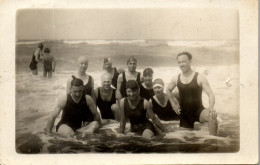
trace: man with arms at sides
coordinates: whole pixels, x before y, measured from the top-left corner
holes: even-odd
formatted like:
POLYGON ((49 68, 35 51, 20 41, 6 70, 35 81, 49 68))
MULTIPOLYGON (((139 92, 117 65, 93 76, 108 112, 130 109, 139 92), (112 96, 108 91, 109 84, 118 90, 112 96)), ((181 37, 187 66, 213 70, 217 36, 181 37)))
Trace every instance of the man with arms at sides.
MULTIPOLYGON (((78 59, 78 69, 75 73, 74 75, 78 78, 80 78, 84 83, 84 89, 83 93, 84 95, 86 94, 92 97, 92 98, 95 102, 94 97, 94 80, 91 76, 86 73, 86 71, 88 67, 88 61, 87 56, 80 56, 78 59)), ((70 93, 71 83, 72 80, 71 77, 70 77, 67 82, 67 86, 66 93, 68 94, 70 93)))
POLYGON ((154 123, 160 130, 164 132, 165 130, 163 126, 159 120, 154 114, 152 111, 150 103, 146 100, 142 98, 141 98, 139 93, 140 91, 138 83, 134 80, 128 80, 126 84, 126 89, 127 97, 124 98, 120 100, 120 110, 121 112, 119 133, 124 133, 125 129, 126 121, 126 119, 129 119, 131 127, 131 132, 134 132, 141 135, 146 138, 152 138, 156 132, 155 128, 153 124, 154 123), (152 123, 147 117, 147 116, 152 119, 152 123))
POLYGON ((61 135, 65 137, 73 137, 76 132, 83 133, 83 135, 95 132, 97 130, 101 127, 101 120, 99 115, 96 109, 96 107, 91 97, 87 95, 83 95, 84 87, 82 80, 72 76, 74 78, 71 82, 70 94, 65 95, 60 98, 57 103, 48 121, 46 129, 46 134, 51 133, 56 118, 57 118, 61 111, 63 111, 62 116, 60 121, 56 127, 56 132, 61 135))
MULTIPOLYGON (((173 109, 171 105, 167 94, 163 92, 164 88, 164 84, 163 80, 158 78, 159 79, 155 79, 153 84, 153 89, 155 94, 149 101, 151 104, 153 112, 157 115, 160 120, 168 121, 177 120, 179 119, 179 117, 173 109)), ((179 101, 175 100, 176 103, 179 101)))
POLYGON ((143 81, 144 81, 140 86, 140 96, 148 101, 154 96, 153 83, 153 70, 150 68, 146 68, 143 72, 143 81))
POLYGON ((116 91, 116 89, 112 88, 111 85, 112 81, 111 76, 109 73, 104 73, 103 75, 102 73, 101 80, 102 86, 97 88, 94 90, 95 94, 96 104, 100 111, 102 119, 111 119, 119 121, 119 109, 116 100, 116 95, 115 97, 116 91))
POLYGON ((38 70, 37 63, 41 61, 42 61, 41 57, 43 54, 43 47, 44 47, 42 43, 40 43, 39 42, 38 47, 34 52, 32 56, 31 62, 29 66, 32 72, 32 75, 38 75, 38 70))
POLYGON ((127 96, 126 91, 126 82, 129 80, 136 80, 140 86, 141 83, 140 78, 140 72, 138 72, 136 71, 137 61, 134 57, 130 57, 127 61, 128 70, 127 71, 123 73, 118 76, 117 85, 117 91, 116 96, 118 101, 120 101, 122 98, 127 96))
POLYGON ((203 123, 208 121, 209 135, 216 135, 218 126, 217 119, 217 114, 214 109, 215 99, 214 95, 208 81, 203 75, 196 72, 191 68, 192 59, 192 55, 188 52, 182 52, 177 55, 177 59, 179 67, 182 73, 173 77, 171 81, 166 90, 168 96, 171 104, 176 113, 180 116, 180 127, 194 128, 194 122, 197 121, 203 123), (202 91, 203 89, 209 98, 209 107, 204 109, 202 102, 202 91), (177 85, 179 92, 179 102, 180 108, 174 101, 172 92, 177 85))
POLYGON ((125 71, 125 70, 121 68, 112 67, 112 62, 111 58, 104 58, 103 63, 103 68, 106 72, 106 73, 110 74, 110 75, 112 79, 112 85, 116 90, 117 88, 117 81, 119 74, 126 72, 125 71))
POLYGON ((52 77, 52 72, 56 71, 55 70, 56 63, 55 60, 54 56, 50 54, 51 52, 49 48, 45 48, 44 50, 43 61, 43 76, 46 77, 48 75, 49 78, 52 77))

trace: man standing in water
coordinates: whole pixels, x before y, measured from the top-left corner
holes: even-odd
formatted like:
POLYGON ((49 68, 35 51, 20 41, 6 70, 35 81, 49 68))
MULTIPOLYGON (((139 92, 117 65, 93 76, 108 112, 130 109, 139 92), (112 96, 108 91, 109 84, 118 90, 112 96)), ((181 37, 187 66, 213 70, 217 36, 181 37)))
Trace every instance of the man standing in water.
POLYGON ((209 133, 212 135, 216 135, 218 126, 217 119, 217 114, 213 108, 215 103, 215 98, 211 88, 207 79, 201 74, 192 70, 191 65, 192 55, 188 52, 182 52, 177 55, 177 59, 180 70, 181 69, 182 73, 173 77, 171 81, 166 90, 168 96, 171 104, 176 113, 180 116, 180 127, 194 128, 194 122, 197 121, 202 122, 200 123, 208 122, 209 133), (179 97, 180 107, 175 104, 172 91, 177 85, 179 92, 179 97), (202 91, 203 89, 209 98, 209 107, 204 109, 202 102, 202 91))
POLYGON ((101 120, 99 115, 96 109, 96 107, 91 97, 87 95, 83 95, 84 87, 82 80, 72 76, 74 78, 71 82, 70 94, 65 95, 59 99, 48 121, 46 129, 46 133, 51 133, 55 120, 58 116, 62 109, 63 112, 60 122, 56 125, 56 132, 61 135, 65 137, 73 137, 77 131, 78 132, 83 133, 83 137, 86 134, 95 132, 101 125, 101 120))
POLYGON ((99 87, 94 90, 95 94, 96 102, 96 104, 100 111, 102 119, 111 119, 119 121, 119 109, 116 100, 115 92, 116 94, 116 89, 112 88, 111 85, 112 81, 111 77, 109 73, 104 73, 103 75, 102 73, 101 79, 102 87, 99 87))
POLYGON ((55 60, 54 56, 50 55, 50 51, 51 52, 49 48, 45 48, 44 50, 43 61, 43 76, 46 77, 48 73, 48 76, 49 78, 52 77, 52 72, 56 71, 55 70, 56 63, 55 60))
POLYGON ((31 62, 29 66, 32 72, 32 75, 38 75, 38 70, 37 63, 42 60, 41 59, 40 57, 41 57, 43 53, 42 54, 43 47, 44 47, 42 43, 38 44, 38 47, 35 51, 32 56, 31 62))
POLYGON ((123 73, 118 76, 117 85, 117 96, 116 96, 118 101, 120 101, 123 97, 127 97, 126 90, 126 82, 129 80, 136 80, 140 86, 141 83, 140 78, 140 72, 138 72, 136 71, 137 61, 134 57, 130 57, 127 61, 128 71, 127 71, 123 73))
POLYGON ((143 72, 143 78, 144 82, 140 85, 140 96, 148 101, 154 96, 153 85, 153 70, 150 68, 146 68, 143 72))
POLYGON ((110 74, 111 78, 112 78, 112 82, 111 82, 113 87, 116 89, 117 89, 117 81, 119 74, 124 73, 125 71, 124 69, 120 68, 112 67, 112 60, 109 58, 104 58, 103 63, 103 68, 106 72, 106 73, 110 74))

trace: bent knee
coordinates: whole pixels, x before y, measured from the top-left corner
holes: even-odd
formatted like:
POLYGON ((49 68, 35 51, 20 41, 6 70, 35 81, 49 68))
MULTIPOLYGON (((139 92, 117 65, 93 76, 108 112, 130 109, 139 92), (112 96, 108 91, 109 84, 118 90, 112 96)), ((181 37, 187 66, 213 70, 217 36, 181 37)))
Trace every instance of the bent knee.
POLYGON ((154 135, 153 131, 149 129, 145 129, 143 132, 142 136, 145 138, 152 138, 154 135))
POLYGON ((114 112, 119 110, 119 108, 117 104, 113 104, 112 106, 111 104, 111 110, 114 111, 114 112))
POLYGON ((67 126, 69 125, 63 124, 59 127, 58 131, 58 135, 59 134, 64 137, 73 137, 75 134, 71 127, 67 126))

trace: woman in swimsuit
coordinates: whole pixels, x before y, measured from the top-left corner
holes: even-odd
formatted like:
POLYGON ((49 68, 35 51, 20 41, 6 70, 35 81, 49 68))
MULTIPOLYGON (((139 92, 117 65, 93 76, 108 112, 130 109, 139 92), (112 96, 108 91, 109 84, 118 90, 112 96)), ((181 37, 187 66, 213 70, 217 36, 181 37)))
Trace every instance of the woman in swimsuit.
POLYGON ((141 135, 146 138, 150 138, 154 136, 156 132, 153 123, 162 131, 165 132, 164 128, 157 117, 156 117, 152 111, 150 103, 146 100, 140 97, 139 93, 140 93, 139 85, 138 85, 137 81, 133 80, 129 80, 126 84, 126 89, 127 97, 124 98, 120 100, 120 107, 121 113, 120 124, 119 133, 124 133, 125 129, 126 121, 126 119, 129 119, 131 127, 131 132, 134 132, 141 135), (152 123, 147 117, 147 114, 152 119, 152 123))

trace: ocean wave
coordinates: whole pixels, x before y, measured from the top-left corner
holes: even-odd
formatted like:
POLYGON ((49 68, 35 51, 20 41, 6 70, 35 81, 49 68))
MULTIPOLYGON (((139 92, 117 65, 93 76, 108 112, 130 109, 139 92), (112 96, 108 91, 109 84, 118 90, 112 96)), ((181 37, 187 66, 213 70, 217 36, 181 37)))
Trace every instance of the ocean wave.
POLYGON ((143 40, 64 40, 63 42, 66 44, 83 44, 81 43, 96 45, 100 45, 104 44, 102 45, 111 44, 131 44, 144 43, 147 41, 143 40))
POLYGON ((211 47, 228 46, 238 46, 238 41, 232 40, 204 40, 202 41, 168 41, 167 44, 169 46, 178 46, 195 47, 211 47))
POLYGON ((38 40, 34 41, 17 41, 16 44, 21 45, 27 44, 25 45, 29 44, 27 45, 32 44, 37 44, 42 42, 44 41, 38 40))

